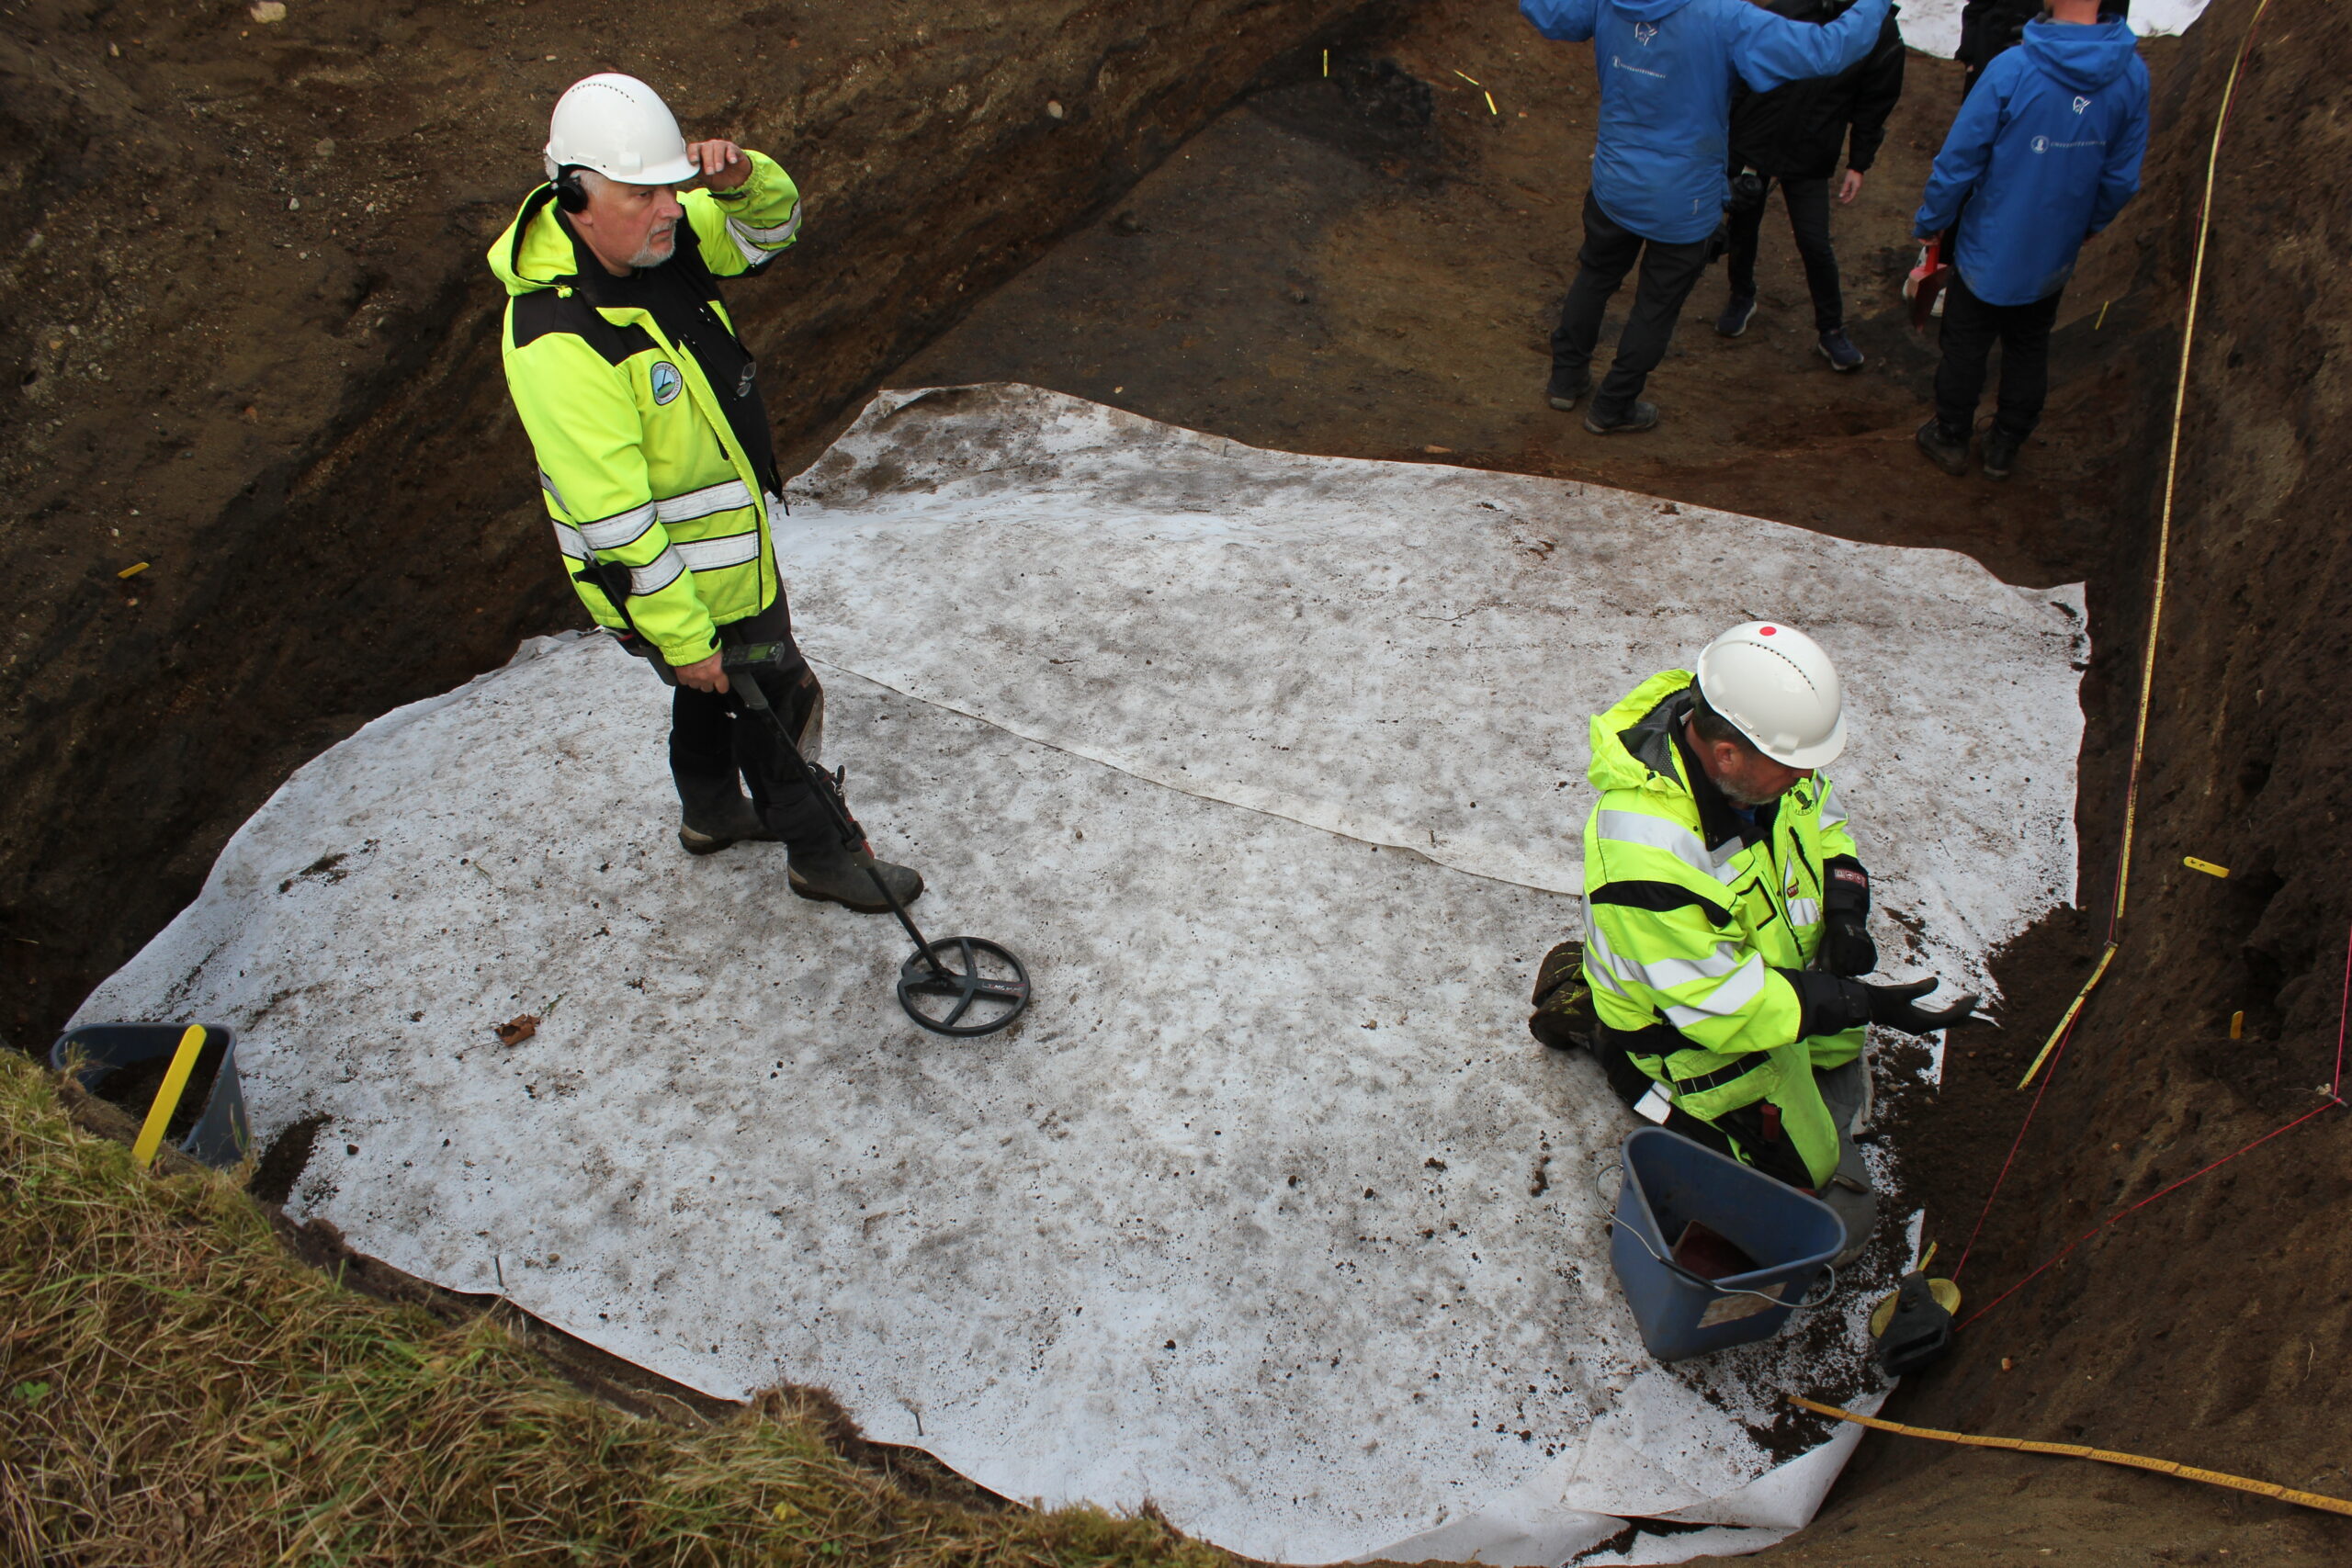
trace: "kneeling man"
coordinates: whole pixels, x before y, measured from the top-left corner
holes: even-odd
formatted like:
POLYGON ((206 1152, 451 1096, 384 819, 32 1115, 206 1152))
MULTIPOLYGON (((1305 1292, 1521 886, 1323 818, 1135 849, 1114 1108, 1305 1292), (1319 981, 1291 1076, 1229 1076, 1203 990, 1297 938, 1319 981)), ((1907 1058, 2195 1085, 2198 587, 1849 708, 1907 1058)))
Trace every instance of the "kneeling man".
POLYGON ((1582 963, 1598 1023, 1593 1044, 1614 1089, 1645 1117, 1827 1201, 1847 1224, 1849 1258, 1869 1240, 1876 1208, 1850 1129, 1865 1100, 1864 1026, 1871 1021, 1923 1035, 1970 1020, 1974 996, 1938 1011, 1917 1005, 1935 979, 1894 986, 1862 983, 1878 961, 1867 927, 1869 880, 1833 785, 1816 771, 1835 761, 1844 746, 1840 688, 1829 658, 1810 637, 1782 624, 1758 621, 1728 630, 1702 651, 1695 670, 1656 674, 1591 722, 1589 779, 1601 793, 1584 831, 1587 930, 1582 963))

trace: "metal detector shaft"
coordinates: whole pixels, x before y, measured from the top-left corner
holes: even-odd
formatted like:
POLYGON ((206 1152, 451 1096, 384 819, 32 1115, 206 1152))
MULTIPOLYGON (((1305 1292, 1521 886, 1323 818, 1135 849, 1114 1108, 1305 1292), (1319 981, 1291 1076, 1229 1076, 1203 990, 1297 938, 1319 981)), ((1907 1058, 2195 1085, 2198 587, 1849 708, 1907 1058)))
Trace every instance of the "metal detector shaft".
MULTIPOLYGON (((801 771, 841 834, 844 847, 863 845, 863 835, 835 792, 831 778, 805 760, 784 722, 767 700, 752 672, 770 661, 748 658, 739 660, 731 656, 721 663, 742 706, 761 716, 790 762, 801 771)), ((932 973, 944 980, 949 977, 903 904, 870 862, 865 867, 870 880, 913 942, 932 973)), ((744 654, 765 650, 762 649, 743 649, 744 654)))

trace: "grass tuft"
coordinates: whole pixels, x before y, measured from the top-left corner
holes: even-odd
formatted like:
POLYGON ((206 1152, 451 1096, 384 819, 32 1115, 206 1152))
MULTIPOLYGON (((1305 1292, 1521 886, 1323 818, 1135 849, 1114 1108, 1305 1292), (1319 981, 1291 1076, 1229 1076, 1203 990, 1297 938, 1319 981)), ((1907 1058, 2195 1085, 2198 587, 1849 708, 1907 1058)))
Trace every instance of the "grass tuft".
POLYGON ((911 1491, 840 1451, 837 1415, 806 1393, 771 1391, 729 1421, 699 1429, 630 1416, 563 1383, 505 1323, 487 1316, 458 1326, 358 1295, 286 1255, 265 1217, 231 1179, 209 1171, 155 1177, 134 1168, 125 1147, 74 1128, 44 1072, 0 1050, 0 1561, 89 1564, 806 1564, 812 1568, 965 1564, 1014 1568, 1231 1568, 1238 1559, 1175 1533, 1149 1508, 1130 1518, 1091 1508, 982 1510, 911 1491))

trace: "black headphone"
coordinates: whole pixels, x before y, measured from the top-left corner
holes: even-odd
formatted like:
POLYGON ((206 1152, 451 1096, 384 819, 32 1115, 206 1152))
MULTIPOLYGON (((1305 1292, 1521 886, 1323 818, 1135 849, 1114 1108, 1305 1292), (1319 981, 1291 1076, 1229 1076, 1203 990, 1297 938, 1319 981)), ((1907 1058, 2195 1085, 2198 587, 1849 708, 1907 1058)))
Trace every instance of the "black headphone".
POLYGON ((555 201, 560 209, 567 213, 578 213, 584 210, 589 202, 588 194, 579 178, 580 165, 566 165, 553 170, 550 178, 555 201))

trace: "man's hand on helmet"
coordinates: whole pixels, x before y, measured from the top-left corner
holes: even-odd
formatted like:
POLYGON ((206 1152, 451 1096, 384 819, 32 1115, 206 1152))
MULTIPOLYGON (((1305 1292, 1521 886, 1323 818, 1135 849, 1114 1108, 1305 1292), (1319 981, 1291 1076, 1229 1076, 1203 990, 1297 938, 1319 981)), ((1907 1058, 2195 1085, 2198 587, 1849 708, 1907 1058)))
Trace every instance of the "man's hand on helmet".
POLYGON ((714 191, 730 190, 741 186, 749 177, 752 166, 737 144, 722 138, 688 144, 687 155, 700 171, 705 186, 714 191))

